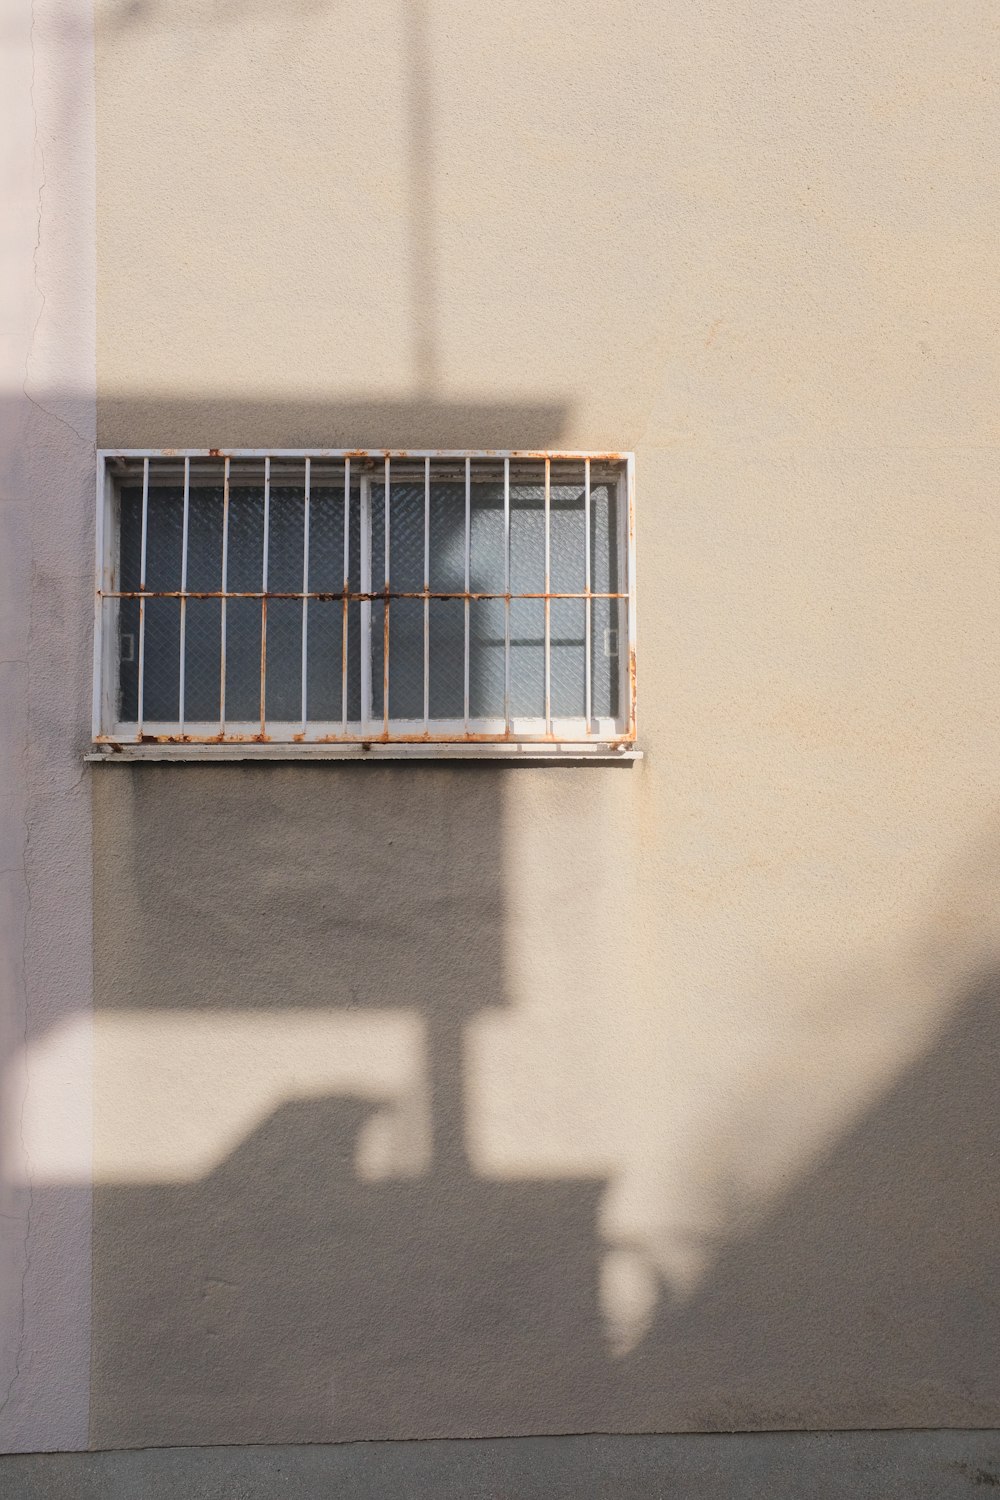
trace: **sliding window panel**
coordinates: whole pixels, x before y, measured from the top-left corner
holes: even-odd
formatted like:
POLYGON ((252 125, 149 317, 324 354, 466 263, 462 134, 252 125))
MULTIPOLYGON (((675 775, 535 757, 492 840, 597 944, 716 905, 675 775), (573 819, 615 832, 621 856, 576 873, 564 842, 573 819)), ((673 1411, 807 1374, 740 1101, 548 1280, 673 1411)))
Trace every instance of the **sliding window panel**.
POLYGON ((586 586, 585 474, 583 464, 554 461, 551 466, 550 519, 550 582, 553 593, 582 593, 586 586))
POLYGON ((623 651, 627 651, 627 626, 624 601, 614 599, 598 598, 592 602, 592 628, 591 641, 592 663, 592 712, 594 717, 618 719, 622 709, 621 686, 624 662, 623 651))
MULTIPOLYGON (((268 560, 268 592, 274 594, 301 593, 303 586, 305 547, 305 467, 303 462, 273 460, 271 466, 268 560)), ((300 701, 294 712, 286 717, 299 718, 301 707, 300 701)), ((301 652, 301 633, 298 646, 301 652)))
POLYGON ((429 713, 431 719, 458 721, 462 719, 464 710, 464 649, 465 629, 463 600, 432 600, 429 607, 429 713))
POLYGON ((470 606, 470 665, 469 682, 471 719, 502 719, 504 714, 505 670, 505 608, 503 598, 474 599, 470 606))
POLYGON ((187 590, 197 593, 218 592, 222 587, 224 496, 224 468, 219 462, 192 464, 189 512, 187 575, 187 590))
POLYGON ((342 712, 342 668, 343 612, 341 600, 310 600, 308 615, 307 694, 308 721, 313 722, 341 721, 342 712))
POLYGON ((545 710, 545 606, 543 600, 513 598, 510 609, 510 648, 511 718, 543 718, 545 710))
POLYGON ((261 610, 258 599, 232 598, 227 603, 226 656, 226 718, 230 721, 254 721, 260 718, 261 610))
POLYGON ((431 462, 430 525, 430 547, 429 568, 431 592, 463 594, 465 586, 465 480, 456 478, 455 465, 431 462))
MULTIPOLYGON (((425 499, 423 476, 416 481, 410 472, 397 480, 393 474, 390 487, 390 565, 389 580, 391 593, 419 593, 424 587, 424 563, 425 499)), ((384 588, 384 535, 385 493, 384 485, 372 485, 373 546, 372 551, 373 589, 384 588)))
MULTIPOLYGON (((424 604, 420 599, 393 599, 390 608, 389 666, 389 715, 392 720, 409 720, 423 722, 424 686, 424 604)), ((382 642, 376 627, 381 622, 375 619, 373 610, 373 688, 377 673, 381 688, 382 642)), ((422 540, 420 545, 422 569, 422 540)))
POLYGON ((584 718, 586 712, 585 663, 586 631, 586 607, 583 599, 553 599, 550 608, 551 711, 554 718, 584 718))
POLYGON ((519 464, 511 466, 510 514, 510 578, 512 594, 541 594, 545 588, 545 546, 544 463, 519 464))
POLYGON ((267 609, 267 662, 265 692, 266 720, 279 722, 298 721, 301 715, 302 657, 302 603, 300 599, 270 598, 267 609))
POLYGON ((503 463, 474 461, 471 465, 470 514, 470 588, 473 593, 501 594, 505 589, 505 541, 503 463))
POLYGON ((187 722, 218 720, 220 709, 221 645, 221 602, 217 599, 190 598, 187 603, 185 641, 185 718, 187 722))
POLYGON ((137 598, 124 598, 120 600, 111 599, 104 602, 104 631, 113 628, 113 622, 117 614, 118 647, 117 717, 124 723, 135 723, 138 713, 138 674, 139 656, 138 649, 140 604, 137 598))
POLYGON ((177 598, 152 597, 145 602, 143 694, 143 719, 145 728, 156 721, 173 722, 179 718, 180 602, 177 598))
MULTIPOLYGON (((263 585, 264 521, 264 469, 262 463, 252 464, 235 461, 231 462, 227 566, 227 590, 236 593, 261 592, 263 585)), ((258 717, 259 706, 249 715, 241 714, 229 700, 228 665, 227 660, 227 718, 258 717)), ((227 652, 230 625, 227 618, 227 652)))
MULTIPOLYGON (((309 583, 310 591, 316 593, 340 593, 344 586, 344 500, 342 488, 315 485, 315 467, 310 499, 310 528, 309 583)), ((310 643, 312 638, 312 630, 310 622, 310 643)))

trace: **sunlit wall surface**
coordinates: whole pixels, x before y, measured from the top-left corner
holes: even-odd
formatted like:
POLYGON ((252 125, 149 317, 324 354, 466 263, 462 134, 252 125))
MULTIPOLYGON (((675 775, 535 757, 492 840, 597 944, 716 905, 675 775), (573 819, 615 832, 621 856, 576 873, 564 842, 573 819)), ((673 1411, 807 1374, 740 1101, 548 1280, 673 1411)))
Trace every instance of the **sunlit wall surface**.
MULTIPOLYGON (((639 763, 617 766, 138 764, 86 768, 91 497, 85 484, 20 482, 18 514, 35 518, 22 590, 32 622, 19 656, 46 663, 12 770, 13 927, 48 958, 14 964, 3 1108, 5 1190, 11 1197, 8 1447, 26 1446, 28 1377, 48 1380, 44 1445, 98 1447, 536 1433, 998 1425, 996 1262, 1000 785, 994 140, 999 137, 983 7, 662 3, 465 5, 455 0, 97 0, 94 22, 67 4, 66 53, 96 45, 96 185, 87 242, 96 248, 96 441, 102 447, 424 447, 636 452, 639 763), (32 1256, 49 1246, 93 1289, 59 1305, 87 1373, 59 1386, 54 1325, 32 1306, 32 1256), (86 838, 33 841, 54 778, 90 808, 86 838), (58 922, 58 880, 71 881, 93 930, 92 951, 58 922), (47 571, 38 552, 69 516, 81 541, 47 571)), ((90 74, 67 67, 41 138, 56 158, 90 74)), ((47 245, 77 267, 86 209, 65 199, 47 245)), ((23 262, 31 267, 39 167, 25 189, 23 262)))

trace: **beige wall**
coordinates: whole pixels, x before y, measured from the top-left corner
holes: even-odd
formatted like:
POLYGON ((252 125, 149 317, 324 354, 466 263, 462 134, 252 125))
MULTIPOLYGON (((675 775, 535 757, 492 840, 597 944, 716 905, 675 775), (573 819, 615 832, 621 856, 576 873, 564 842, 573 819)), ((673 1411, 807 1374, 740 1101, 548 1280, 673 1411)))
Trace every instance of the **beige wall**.
POLYGON ((89 1428, 90 1336, 90 1012, 93 979, 90 790, 81 757, 89 747, 90 645, 96 409, 95 329, 94 56, 86 0, 5 0, 0 6, 0 869, 0 1451, 85 1447, 89 1428), (73 1141, 75 1173, 70 1182, 61 1151, 56 1172, 36 1177, 33 1156, 37 1118, 73 1141), (58 1038, 70 1085, 56 1094, 32 1072, 33 1048, 47 1037, 58 1038))
MULTIPOLYGON (((93 1443, 223 1442, 541 1431, 982 1424, 1000 1421, 995 1353, 997 868, 1000 852, 998 554, 995 42, 986 5, 660 3, 263 0, 98 0, 98 422, 102 445, 547 445, 637 451, 640 765, 630 768, 132 767, 94 772, 97 1005, 93 1443)), ((74 1037, 54 1031, 38 1061, 57 1081, 74 1037)), ((50 1141, 49 1179, 73 1177, 50 1141)))

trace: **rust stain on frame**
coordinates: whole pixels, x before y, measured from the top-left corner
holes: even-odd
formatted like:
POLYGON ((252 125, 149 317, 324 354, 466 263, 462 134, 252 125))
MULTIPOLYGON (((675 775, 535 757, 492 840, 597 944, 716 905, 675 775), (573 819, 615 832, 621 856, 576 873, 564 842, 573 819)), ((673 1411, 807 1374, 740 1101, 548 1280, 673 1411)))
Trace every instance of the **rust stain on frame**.
POLYGON ((529 450, 460 452, 404 449, 297 451, 211 449, 205 450, 125 450, 102 456, 104 462, 118 465, 117 477, 122 480, 140 464, 145 477, 157 458, 185 459, 185 500, 191 459, 224 460, 223 573, 221 590, 191 590, 186 587, 187 551, 181 589, 147 589, 144 576, 138 590, 115 590, 112 555, 106 576, 112 587, 97 590, 98 600, 138 600, 142 609, 149 599, 180 600, 182 612, 188 600, 221 600, 223 615, 220 661, 220 712, 217 731, 194 733, 185 722, 159 725, 159 733, 140 721, 133 735, 126 725, 102 726, 93 743, 111 751, 131 745, 161 746, 294 745, 422 744, 435 745, 589 745, 621 750, 634 745, 636 734, 636 655, 634 639, 634 520, 632 466, 628 455, 617 452, 586 454, 529 450), (426 575, 423 589, 392 589, 388 574, 389 487, 392 461, 419 459, 426 478, 431 456, 462 462, 468 487, 470 470, 477 461, 505 459, 505 475, 512 460, 544 461, 548 502, 552 459, 585 460, 588 474, 594 462, 614 467, 624 484, 624 512, 616 523, 625 528, 627 568, 617 590, 599 591, 589 585, 581 590, 553 590, 548 575, 543 591, 513 591, 507 577, 504 589, 473 589, 467 572, 464 589, 432 589, 426 575), (531 715, 521 718, 522 729, 516 729, 505 706, 504 723, 477 728, 465 718, 462 726, 427 723, 411 731, 400 720, 394 729, 389 710, 390 606, 395 599, 423 601, 425 611, 431 601, 482 601, 502 601, 508 612, 512 600, 544 601, 547 622, 552 600, 625 601, 628 605, 627 698, 617 724, 596 728, 588 713, 580 727, 573 718, 553 717, 547 693, 544 723, 530 726, 531 715), (327 458, 343 463, 344 507, 344 581, 341 590, 315 589, 277 590, 269 588, 267 553, 271 466, 275 457, 313 460, 327 458), (277 600, 341 604, 342 612, 340 656, 341 714, 336 727, 318 721, 314 733, 306 723, 277 737, 267 715, 268 604, 277 600), (264 492, 264 529, 261 589, 232 591, 226 584, 231 459, 261 461, 264 492), (386 477, 386 568, 383 588, 352 588, 349 567, 350 462, 368 470, 384 466, 386 477), (227 722, 225 697, 226 651, 225 606, 230 598, 260 602, 259 721, 252 734, 247 724, 227 722), (382 603, 382 731, 372 734, 372 724, 349 720, 349 603, 382 603))

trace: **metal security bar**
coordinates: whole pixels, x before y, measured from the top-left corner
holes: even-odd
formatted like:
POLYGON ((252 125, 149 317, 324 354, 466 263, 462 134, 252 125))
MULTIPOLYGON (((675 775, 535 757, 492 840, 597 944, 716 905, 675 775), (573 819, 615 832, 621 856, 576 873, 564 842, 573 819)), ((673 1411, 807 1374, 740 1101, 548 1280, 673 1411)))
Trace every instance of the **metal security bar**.
POLYGON ((409 745, 446 754, 457 746, 628 749, 635 742, 634 464, 621 453, 405 450, 127 450, 99 453, 93 733, 96 745, 108 753, 134 746, 307 748, 409 745))

